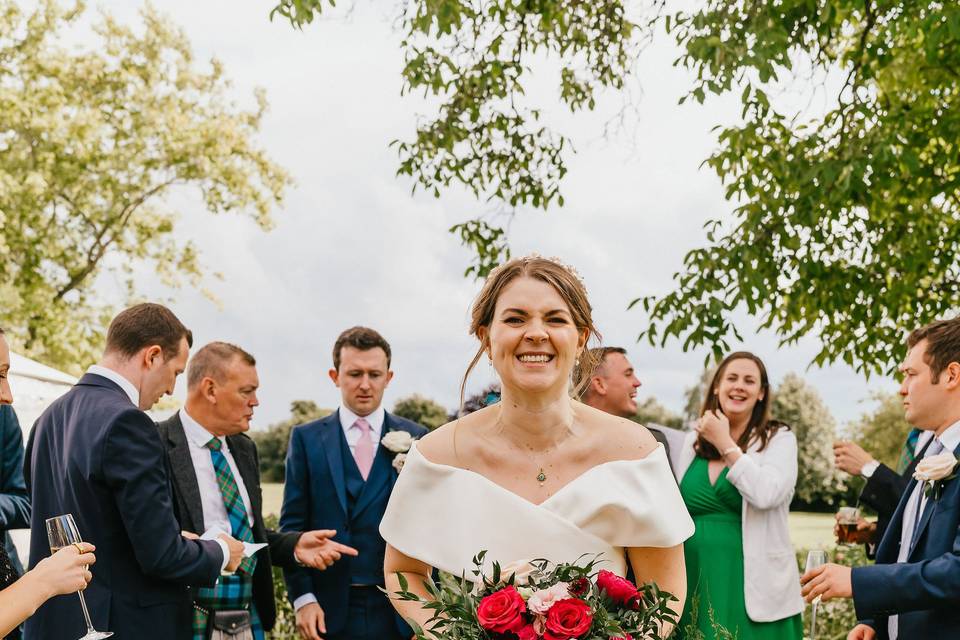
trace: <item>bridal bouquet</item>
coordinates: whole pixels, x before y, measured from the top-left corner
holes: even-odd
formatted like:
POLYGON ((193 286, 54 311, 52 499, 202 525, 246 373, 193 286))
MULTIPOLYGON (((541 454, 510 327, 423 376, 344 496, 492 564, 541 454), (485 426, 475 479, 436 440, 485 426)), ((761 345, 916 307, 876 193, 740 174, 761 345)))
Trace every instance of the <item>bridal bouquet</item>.
MULTIPOLYGON (((542 559, 530 563, 530 571, 519 580, 516 572, 503 571, 497 563, 493 565, 492 576, 483 576, 481 569, 486 552, 482 552, 472 560, 476 567, 474 580, 445 576, 437 586, 430 581, 423 583, 431 596, 427 600, 409 591, 407 581, 402 574, 398 576, 401 588, 394 596, 402 600, 415 601, 433 612, 427 626, 434 637, 450 640, 637 640, 661 637, 657 634, 663 623, 676 624, 676 616, 667 604, 677 599, 650 583, 638 589, 633 583, 605 570, 596 571, 597 559, 581 564, 554 564, 542 559)), ((426 640, 425 631, 414 625, 417 640, 426 640)))

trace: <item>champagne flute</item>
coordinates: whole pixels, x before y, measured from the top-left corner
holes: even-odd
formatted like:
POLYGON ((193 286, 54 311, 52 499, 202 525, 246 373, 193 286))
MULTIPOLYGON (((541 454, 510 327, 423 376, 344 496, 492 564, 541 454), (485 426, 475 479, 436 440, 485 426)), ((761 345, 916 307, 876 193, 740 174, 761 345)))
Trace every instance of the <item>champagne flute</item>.
MULTIPOLYGON (((815 549, 809 551, 807 556, 805 568, 805 573, 822 566, 827 563, 827 555, 825 551, 821 549, 815 549)), ((818 604, 820 603, 820 596, 817 596, 812 603, 811 616, 811 627, 810 636, 811 640, 816 640, 816 620, 818 604)))
MULTIPOLYGON (((81 543, 82 539, 76 525, 72 513, 47 519, 46 525, 51 553, 55 553, 64 547, 81 543)), ((101 632, 94 629, 90 617, 82 590, 77 592, 80 599, 82 610, 87 627, 87 633, 80 640, 100 640, 113 636, 112 632, 101 632)))

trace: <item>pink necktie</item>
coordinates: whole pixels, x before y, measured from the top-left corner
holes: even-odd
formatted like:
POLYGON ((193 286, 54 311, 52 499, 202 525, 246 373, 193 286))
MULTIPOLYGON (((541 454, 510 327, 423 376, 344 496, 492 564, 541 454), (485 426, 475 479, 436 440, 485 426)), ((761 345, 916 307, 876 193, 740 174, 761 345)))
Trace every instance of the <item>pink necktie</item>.
POLYGON ((374 458, 374 445, 371 434, 371 427, 369 423, 366 419, 361 417, 353 424, 361 430, 361 436, 356 445, 354 451, 354 457, 358 467, 364 480, 368 477, 374 458))

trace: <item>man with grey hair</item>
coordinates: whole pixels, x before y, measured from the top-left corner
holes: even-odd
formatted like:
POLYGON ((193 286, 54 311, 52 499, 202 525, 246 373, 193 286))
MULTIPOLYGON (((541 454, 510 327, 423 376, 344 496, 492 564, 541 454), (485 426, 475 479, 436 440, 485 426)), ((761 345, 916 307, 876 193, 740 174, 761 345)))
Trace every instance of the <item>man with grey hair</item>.
POLYGON ((257 391, 259 384, 254 357, 239 347, 223 342, 212 342, 199 350, 190 361, 187 372, 188 394, 184 409, 158 425, 171 469, 179 522, 186 534, 201 534, 212 529, 224 531, 247 543, 268 543, 268 553, 257 553, 245 559, 235 575, 223 577, 215 587, 193 589, 193 639, 205 639, 208 625, 231 624, 239 614, 244 621, 248 610, 253 637, 259 640, 273 627, 276 617, 271 563, 288 568, 300 564, 322 570, 340 558, 341 554, 356 555, 356 550, 331 540, 334 531, 280 533, 266 529, 263 519, 258 456, 254 442, 245 435, 258 402, 257 391))
MULTIPOLYGON (((582 386, 581 401, 588 405, 614 415, 626 418, 636 417, 638 406, 636 400, 637 390, 642 384, 637 377, 633 366, 627 358, 625 348, 608 346, 591 349, 594 361, 598 363, 587 381, 583 379, 584 372, 575 372, 575 386, 582 386)), ((668 460, 670 454, 668 441, 664 433, 655 427, 645 425, 657 441, 663 444, 668 460)))

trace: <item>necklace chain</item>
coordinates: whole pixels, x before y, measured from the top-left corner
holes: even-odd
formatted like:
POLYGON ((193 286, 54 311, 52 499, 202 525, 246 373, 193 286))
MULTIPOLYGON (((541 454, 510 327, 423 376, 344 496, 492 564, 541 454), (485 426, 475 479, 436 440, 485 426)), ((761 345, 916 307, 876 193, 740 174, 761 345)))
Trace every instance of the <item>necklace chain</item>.
MULTIPOLYGON (((537 460, 542 460, 543 457, 555 451, 571 437, 572 433, 568 433, 565 437, 552 446, 541 452, 535 457, 530 448, 525 449, 517 444, 509 437, 506 438, 507 442, 516 450, 530 457, 534 458, 534 462, 537 463, 538 472, 535 478, 536 482, 542 487, 548 478, 543 466, 537 460)), ((503 423, 498 419, 498 426, 502 426, 503 423)))

